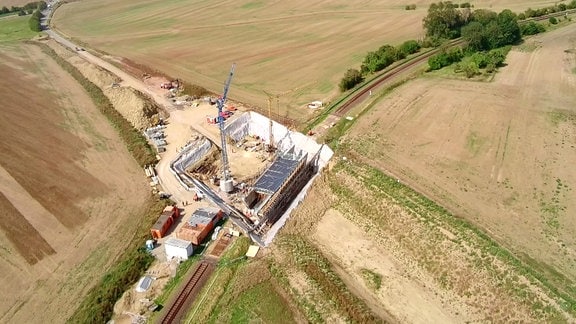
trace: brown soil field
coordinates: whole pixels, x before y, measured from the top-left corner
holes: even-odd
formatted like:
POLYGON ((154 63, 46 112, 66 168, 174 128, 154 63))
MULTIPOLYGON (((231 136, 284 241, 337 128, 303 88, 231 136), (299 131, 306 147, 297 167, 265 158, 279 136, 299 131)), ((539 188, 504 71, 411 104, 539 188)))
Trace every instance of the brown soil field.
POLYGON ((575 226, 576 203, 574 192, 576 185, 576 172, 572 165, 576 158, 576 77, 574 73, 576 40, 574 36, 576 25, 572 25, 527 40, 525 44, 513 49, 506 60, 506 65, 490 83, 449 80, 433 77, 416 80, 397 89, 361 118, 353 127, 346 140, 354 153, 365 162, 391 174, 452 210, 457 215, 472 221, 537 269, 552 277, 557 277, 556 271, 570 279, 563 284, 567 287, 576 279, 576 240, 572 232, 575 226))
MULTIPOLYGON (((395 45, 409 39, 423 38, 422 20, 431 1, 417 1, 417 10, 407 11, 403 8, 409 3, 397 0, 352 2, 343 0, 312 2, 303 0, 278 2, 254 1, 237 2, 228 0, 208 3, 198 0, 186 2, 145 1, 133 0, 125 1, 100 0, 96 1, 77 1, 64 5, 56 11, 53 21, 54 27, 92 47, 115 56, 128 58, 133 61, 220 93, 231 64, 238 63, 230 95, 232 99, 261 107, 267 107, 264 90, 274 93, 287 93, 280 98, 281 114, 294 119, 302 119, 314 114, 304 105, 312 100, 329 100, 337 94, 337 84, 347 68, 358 67, 366 53, 387 43, 395 45)), ((549 5, 549 1, 479 1, 472 3, 478 8, 525 10, 529 6, 534 8, 549 5)))
POLYGON ((81 86, 35 45, 3 45, 0 57, 0 91, 2 95, 0 126, 0 236, 0 264, 2 292, 0 296, 0 322, 21 323, 62 323, 74 310, 82 298, 128 243, 126 234, 132 232, 139 223, 135 216, 143 213, 142 206, 149 195, 145 176, 106 119, 99 112, 81 86))
POLYGON ((35 2, 32 0, 0 0, 0 8, 4 6, 5 6, 9 8, 12 6, 22 6, 28 3, 33 2, 35 2))

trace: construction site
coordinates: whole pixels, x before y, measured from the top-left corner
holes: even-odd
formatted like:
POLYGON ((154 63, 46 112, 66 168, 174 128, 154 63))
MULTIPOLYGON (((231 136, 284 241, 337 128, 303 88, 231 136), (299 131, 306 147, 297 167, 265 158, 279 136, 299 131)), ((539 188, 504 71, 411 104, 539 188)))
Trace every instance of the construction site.
MULTIPOLYGON (((315 176, 327 163, 334 153, 329 147, 317 143, 310 137, 290 130, 286 127, 260 114, 251 111, 241 112, 231 105, 225 103, 234 72, 233 66, 224 88, 223 95, 216 99, 200 100, 182 110, 171 112, 168 128, 174 128, 177 123, 187 124, 187 139, 180 131, 177 135, 184 144, 176 146, 176 155, 172 157, 172 147, 161 159, 165 161, 170 159, 169 170, 184 190, 193 194, 193 200, 207 198, 258 244, 262 246, 268 245, 289 216, 290 212, 304 197, 315 176), (205 113, 205 118, 197 118, 205 113), (187 119, 192 114, 195 118, 187 119)), ((176 188, 166 188, 166 179, 159 179, 164 191, 169 193, 176 188)), ((166 168, 166 164, 160 163, 157 168, 166 168)), ((163 144, 160 152, 166 152, 163 144)))

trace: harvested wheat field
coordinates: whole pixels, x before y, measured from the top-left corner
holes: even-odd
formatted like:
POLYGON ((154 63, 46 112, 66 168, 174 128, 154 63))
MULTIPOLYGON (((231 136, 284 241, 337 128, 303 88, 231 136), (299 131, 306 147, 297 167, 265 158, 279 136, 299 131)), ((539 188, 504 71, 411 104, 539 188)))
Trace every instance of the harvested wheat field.
POLYGON ((572 25, 528 40, 526 44, 512 50, 506 59, 507 64, 490 83, 460 81, 437 78, 423 78, 398 88, 358 121, 352 128, 345 141, 350 147, 349 154, 372 166, 385 171, 448 208, 456 214, 483 228, 496 240, 512 251, 532 268, 543 274, 545 279, 574 298, 576 274, 576 240, 574 236, 576 205, 574 190, 576 186, 576 172, 573 166, 576 156, 576 76, 575 72, 576 25, 572 25))
POLYGON ((0 297, 0 323, 61 323, 70 316, 89 289, 93 286, 129 242, 129 234, 137 227, 138 219, 134 216, 143 214, 142 206, 148 197, 146 180, 141 170, 106 119, 102 116, 81 87, 49 57, 45 56, 36 45, 2 45, 0 57, 0 89, 3 99, 0 122, 0 207, 0 265, 2 293, 0 297))
POLYGON ((28 3, 33 2, 35 1, 31 0, 0 0, 0 8, 4 6, 10 8, 13 6, 22 6, 28 3))
MULTIPOLYGON (((127 1, 100 0, 96 1, 79 1, 67 4, 57 10, 53 19, 54 27, 68 35, 115 56, 128 58, 133 61, 200 85, 219 93, 231 64, 238 64, 230 95, 232 99, 265 108, 267 98, 262 90, 278 94, 285 93, 280 99, 281 115, 287 114, 293 119, 307 118, 311 113, 304 105, 312 100, 329 100, 337 94, 337 84, 347 68, 358 67, 367 51, 375 50, 385 43, 395 45, 410 39, 418 39, 424 36, 422 20, 431 1, 417 2, 417 9, 413 11, 404 10, 408 2, 398 0, 353 2, 342 0, 316 2, 304 1, 203 1, 169 2, 154 0, 141 1, 131 0, 127 1)), ((500 2, 481 1, 472 3, 478 8, 490 8, 497 10, 508 7, 518 11, 550 4, 543 1, 504 1, 500 2)))

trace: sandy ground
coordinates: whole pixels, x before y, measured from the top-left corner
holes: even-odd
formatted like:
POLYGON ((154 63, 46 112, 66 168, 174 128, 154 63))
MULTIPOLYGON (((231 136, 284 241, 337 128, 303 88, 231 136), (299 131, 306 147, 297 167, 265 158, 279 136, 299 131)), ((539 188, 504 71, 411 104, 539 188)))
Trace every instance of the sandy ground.
POLYGON ((387 311, 392 315, 393 320, 402 323, 447 323, 462 322, 467 319, 461 309, 464 305, 456 305, 446 304, 438 294, 440 290, 433 284, 434 280, 423 273, 416 273, 413 268, 407 267, 396 259, 394 255, 390 253, 380 246, 365 233, 362 229, 335 210, 329 209, 317 225, 313 238, 335 263, 343 268, 338 273, 355 293, 367 302, 376 313, 383 318, 391 317, 387 311), (368 286, 361 275, 361 269, 367 269, 383 276, 381 288, 375 291, 368 286), (338 246, 335 242, 342 242, 338 246))
POLYGON ((71 77, 33 45, 22 45, 15 48, 3 48, 1 65, 3 101, 0 133, 3 138, 0 151, 0 197, 2 224, 0 232, 1 284, 3 288, 0 305, 0 322, 23 323, 63 322, 77 306, 78 302, 128 242, 121 239, 138 224, 135 216, 142 212, 141 207, 148 194, 144 173, 132 158, 106 119, 99 113, 83 90, 71 77))
POLYGON ((367 162, 389 172, 480 226, 511 248, 555 268, 572 279, 576 279, 576 241, 572 233, 576 211, 573 189, 576 185, 576 174, 572 165, 576 157, 575 98, 573 94, 576 87, 575 56, 567 50, 576 48, 574 35, 576 24, 530 39, 518 49, 513 49, 506 60, 507 64, 491 83, 471 82, 426 78, 412 82, 398 89, 354 126, 348 139, 358 154, 370 158, 367 162))

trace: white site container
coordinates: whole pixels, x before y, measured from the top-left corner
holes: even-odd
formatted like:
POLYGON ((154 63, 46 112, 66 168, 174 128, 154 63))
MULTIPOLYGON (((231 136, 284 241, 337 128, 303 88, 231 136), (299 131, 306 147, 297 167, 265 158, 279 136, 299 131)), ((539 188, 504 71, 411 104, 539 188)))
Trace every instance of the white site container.
POLYGON ((176 238, 168 238, 164 243, 166 255, 167 259, 171 259, 175 257, 179 258, 183 260, 187 260, 191 256, 193 252, 192 242, 176 238))

